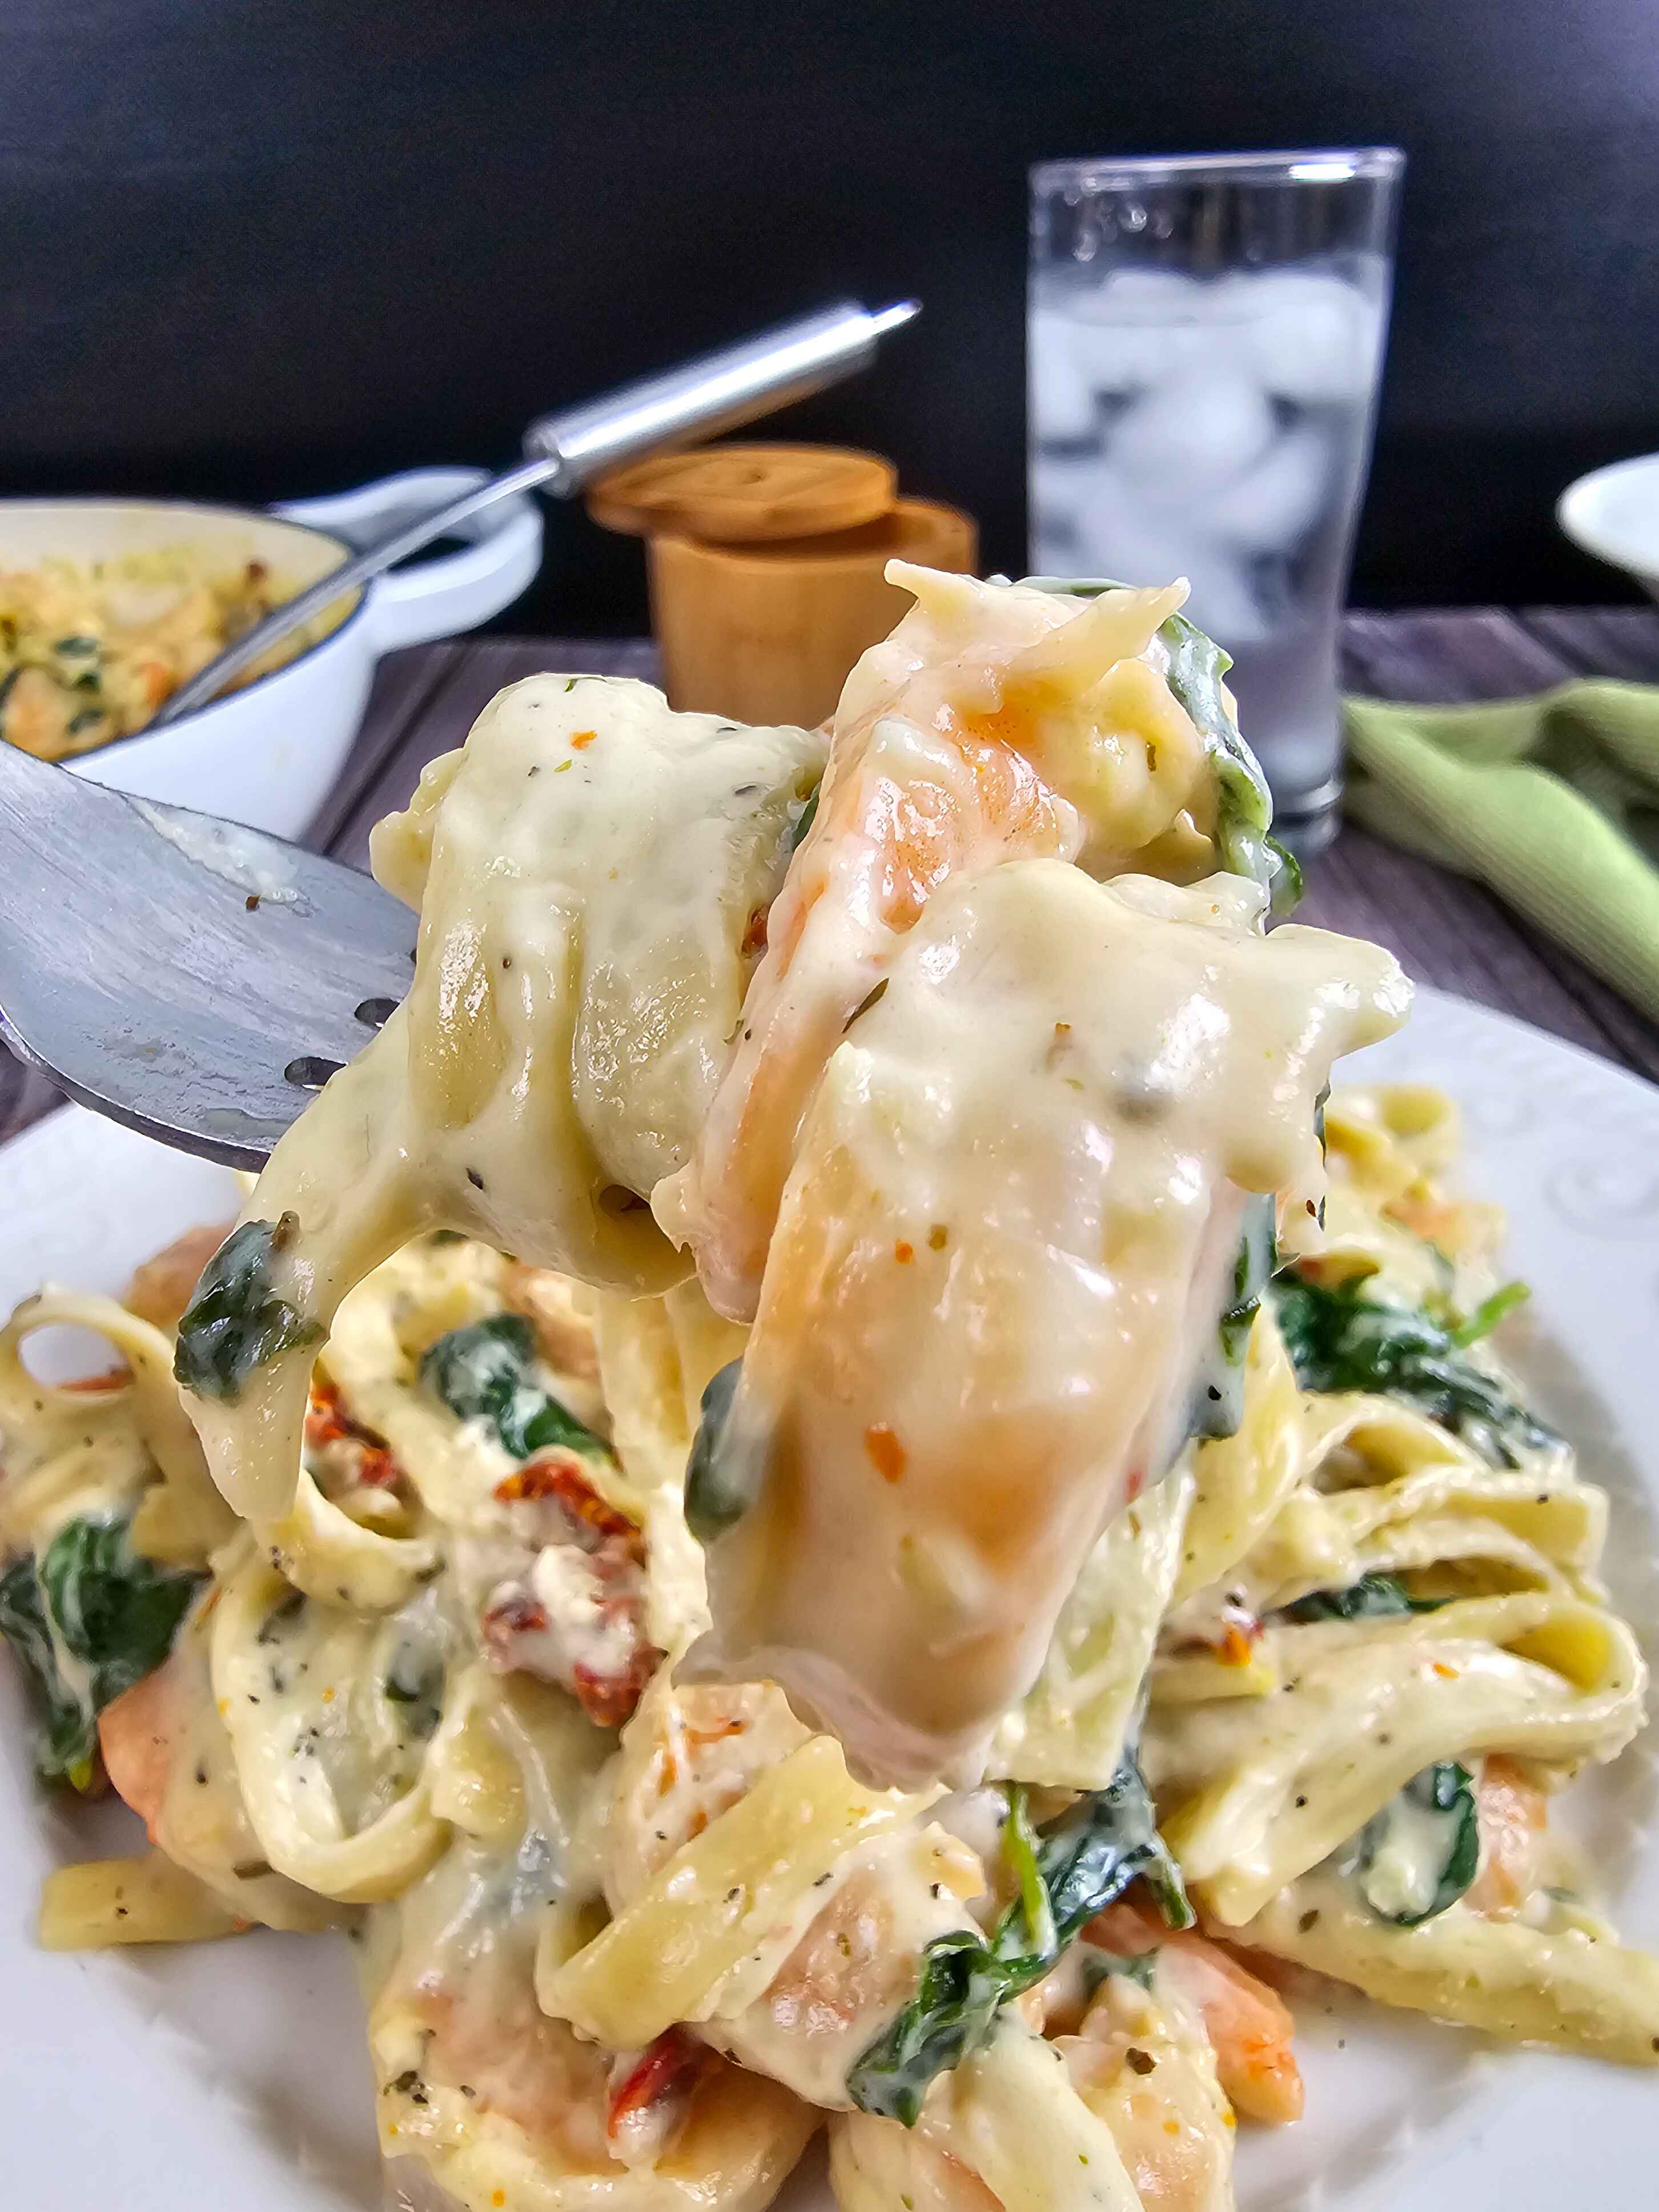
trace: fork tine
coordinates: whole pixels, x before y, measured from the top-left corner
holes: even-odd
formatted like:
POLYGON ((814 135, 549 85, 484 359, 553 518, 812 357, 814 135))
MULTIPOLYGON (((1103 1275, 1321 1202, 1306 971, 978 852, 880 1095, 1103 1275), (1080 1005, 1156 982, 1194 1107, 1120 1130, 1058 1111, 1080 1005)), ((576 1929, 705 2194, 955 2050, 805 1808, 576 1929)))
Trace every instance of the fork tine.
POLYGON ((232 1166, 258 1167, 331 1070, 355 1055, 409 988, 416 918, 366 876, 258 830, 111 791, 0 744, 0 1038, 82 1104, 181 1150, 232 1166))

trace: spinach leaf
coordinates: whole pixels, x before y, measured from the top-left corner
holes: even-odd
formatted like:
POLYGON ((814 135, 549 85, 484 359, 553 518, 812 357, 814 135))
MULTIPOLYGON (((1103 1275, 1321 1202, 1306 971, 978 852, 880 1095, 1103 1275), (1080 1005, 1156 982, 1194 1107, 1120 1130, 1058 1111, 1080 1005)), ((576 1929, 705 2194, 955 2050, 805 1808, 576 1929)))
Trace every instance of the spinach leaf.
POLYGON ((1150 1994, 1153 1987, 1158 1955, 1158 1946, 1133 1954, 1119 1954, 1097 1950, 1083 1960, 1083 1972, 1085 1992, 1091 1996, 1106 1980, 1115 1975, 1127 1978, 1150 1994))
POLYGON ((1414 1927, 1443 1911, 1468 1891, 1478 1873, 1480 1839, 1473 1777, 1461 1764, 1445 1760, 1422 1771, 1359 1832, 1349 1869, 1368 1907, 1379 1917, 1400 1926, 1414 1927))
POLYGON ((1242 1233, 1231 1280, 1230 1301, 1219 1317, 1214 1345, 1195 1375, 1188 1434, 1207 1439, 1233 1436, 1240 1427, 1243 1413, 1243 1365, 1252 1328, 1276 1260, 1274 1200, 1271 1195, 1254 1195, 1246 1201, 1242 1233))
POLYGON ((1445 1600, 1413 1598, 1396 1578, 1386 1574, 1366 1575, 1346 1589, 1315 1591, 1282 1608, 1285 1618, 1300 1623, 1410 1614, 1434 1610, 1445 1600))
POLYGON ((788 850, 792 856, 804 842, 814 823, 818 807, 822 787, 821 783, 814 787, 795 825, 789 839, 788 850))
POLYGON ((483 1419, 493 1426, 507 1451, 522 1461, 556 1446, 591 1458, 611 1456, 608 1446, 558 1400, 529 1378, 534 1341, 531 1323, 519 1315, 502 1313, 441 1336, 422 1354, 419 1377, 460 1419, 483 1419))
POLYGON ((161 1663, 200 1578, 160 1567, 131 1549, 127 1520, 86 1517, 67 1522, 55 1535, 42 1558, 17 1559, 0 1578, 0 1632, 13 1646, 30 1684, 40 1721, 36 1765, 44 1778, 66 1779, 82 1791, 90 1787, 97 1769, 96 1714, 161 1663), (65 1679, 59 1650, 84 1670, 79 1685, 65 1679))
POLYGON ((1502 1385, 1467 1358, 1455 1337, 1423 1311, 1384 1305, 1364 1299, 1356 1282, 1328 1289, 1288 1270, 1274 1277, 1272 1286, 1278 1321, 1301 1389, 1314 1392, 1366 1392, 1390 1396, 1435 1420, 1495 1465, 1518 1466, 1520 1449, 1554 1442, 1553 1435, 1506 1393, 1502 1385))
POLYGON ((1224 865, 1231 872, 1254 879, 1269 891, 1275 912, 1288 911, 1301 894, 1300 869, 1271 836, 1272 807, 1265 777, 1237 728, 1222 682, 1231 664, 1231 656, 1181 613, 1166 620, 1161 631, 1170 652, 1169 689, 1194 723, 1210 751, 1218 785, 1217 842, 1224 865))
POLYGON ((179 1385, 197 1396, 234 1403, 253 1370, 287 1352, 319 1341, 324 1332, 272 1287, 272 1261, 291 1238, 298 1220, 289 1212, 275 1224, 255 1220, 243 1224, 232 1233, 210 1261, 179 1322, 173 1370, 179 1385))
POLYGON ((94 1717, 61 1679, 32 1557, 15 1560, 0 1577, 0 1631, 18 1661, 35 1713, 35 1768, 43 1781, 64 1780, 83 1793, 94 1785, 98 1763, 94 1717))
POLYGON ((754 1500, 755 1487, 727 1443, 728 1419, 741 1374, 741 1361, 733 1361, 718 1370, 702 1393, 699 1424, 688 1459, 684 1486, 684 1504, 688 1528, 701 1544, 708 1545, 739 1519, 754 1500))
POLYGON ((1138 1765, 1127 1756, 1105 1790, 1083 1796, 1046 1830, 1031 1832, 1022 1789, 1011 1784, 1004 1846, 1019 1889, 988 1940, 971 1929, 940 1936, 927 1946, 915 1995, 884 2032, 860 2056, 848 2075, 848 2091, 859 2109, 915 2125, 929 2082, 988 2043, 1003 2005, 1043 1978, 1090 1919, 1121 1896, 1136 1877, 1147 1879, 1170 1926, 1188 1927, 1194 1920, 1176 1867, 1164 1844, 1138 1765))

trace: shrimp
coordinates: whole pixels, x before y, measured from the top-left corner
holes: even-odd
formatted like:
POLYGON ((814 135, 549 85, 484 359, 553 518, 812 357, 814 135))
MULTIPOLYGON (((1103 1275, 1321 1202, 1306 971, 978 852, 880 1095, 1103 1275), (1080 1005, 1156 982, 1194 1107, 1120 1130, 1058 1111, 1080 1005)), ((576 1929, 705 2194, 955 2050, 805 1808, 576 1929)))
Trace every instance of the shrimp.
POLYGON ((1106 2123, 1146 2212, 1232 2212, 1232 2137, 1236 2123, 1219 2081, 1218 2061, 1197 2012, 1179 1996, 1144 1990, 1127 1974, 1112 1974, 1103 1983, 1077 2034, 1055 2039, 1074 2087, 1091 2112, 1106 2123))
POLYGON ((1295 2021, 1280 1997, 1211 1939, 1194 1932, 1172 1932, 1132 1905, 1118 1905, 1100 1915, 1085 1929, 1085 1941, 1120 1958, 1139 1959, 1156 1953, 1155 1988, 1190 2006, 1200 2017, 1212 2048, 1221 2088, 1247 2118, 1277 2125, 1300 2118, 1304 2100, 1303 2082, 1291 2048, 1295 2021))
POLYGON ((133 1312, 161 1330, 173 1331, 191 1299, 202 1272, 230 1231, 231 1223, 193 1226, 135 1271, 123 1302, 133 1312))
POLYGON ((728 1409, 707 1431, 697 1472, 711 1468, 708 1589, 713 1628, 692 1662, 703 1675, 773 1680, 842 1741, 857 1771, 893 1784, 978 1778, 994 1729, 1035 1680, 1082 1559, 1115 1511, 1168 1470, 1200 1406, 1221 1403, 1219 1318, 1236 1294, 1247 1193, 1276 1200, 1287 1246, 1310 1231, 1324 1185, 1313 1105, 1334 1057, 1395 1027, 1409 990, 1389 957, 1310 929, 1259 933, 1260 889, 1224 876, 1191 890, 1130 877, 1104 886, 1057 860, 1015 860, 941 884, 894 957, 886 990, 833 1055, 803 1130, 767 1261, 763 1298, 728 1409))
POLYGON ((130 1808, 143 1821, 151 1843, 159 1844, 158 1825, 173 1766, 177 1729, 175 1712, 177 1679, 170 1662, 165 1662, 106 1705, 98 1717, 99 1741, 104 1765, 113 1788, 130 1808))
POLYGON ((1480 1869, 1466 1898, 1472 1910, 1489 1918, 1510 1918, 1524 1906, 1538 1883, 1537 1848, 1547 1824, 1547 1796, 1513 1759, 1498 1753, 1486 1758, 1475 1793, 1480 1844, 1480 1869))
POLYGON ((854 1015, 880 989, 895 951, 945 878, 1018 857, 1096 860, 1107 872, 1182 819, 1203 765, 1202 741, 1156 670, 1139 660, 1185 591, 1113 592, 1091 604, 896 566, 894 579, 916 592, 918 603, 890 640, 866 653, 843 690, 815 817, 767 919, 765 953, 744 1000, 741 1033, 689 1167, 659 1186, 652 1204, 667 1232, 693 1247, 709 1302, 732 1320, 753 1318, 765 1257, 801 1125, 827 1061, 854 1015), (1110 678, 1134 690, 1133 702, 1111 693, 1110 678), (1125 744, 1122 722, 1150 730, 1125 744))

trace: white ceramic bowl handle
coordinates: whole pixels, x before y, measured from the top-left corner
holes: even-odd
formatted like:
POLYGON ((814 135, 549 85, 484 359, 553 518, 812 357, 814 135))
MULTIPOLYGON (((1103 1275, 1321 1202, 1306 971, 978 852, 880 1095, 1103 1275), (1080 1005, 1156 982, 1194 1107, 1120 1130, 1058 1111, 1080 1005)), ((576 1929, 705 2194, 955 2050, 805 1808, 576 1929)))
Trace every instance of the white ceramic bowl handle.
MULTIPOLYGON (((468 630, 508 605, 532 580, 540 565, 544 521, 534 499, 520 493, 501 500, 461 526, 458 533, 469 540, 460 550, 391 571, 370 584, 368 616, 379 652, 468 630)), ((341 494, 279 504, 270 510, 279 517, 343 538, 355 547, 385 535, 400 521, 427 513, 487 481, 489 471, 470 468, 434 468, 405 472, 341 494)))

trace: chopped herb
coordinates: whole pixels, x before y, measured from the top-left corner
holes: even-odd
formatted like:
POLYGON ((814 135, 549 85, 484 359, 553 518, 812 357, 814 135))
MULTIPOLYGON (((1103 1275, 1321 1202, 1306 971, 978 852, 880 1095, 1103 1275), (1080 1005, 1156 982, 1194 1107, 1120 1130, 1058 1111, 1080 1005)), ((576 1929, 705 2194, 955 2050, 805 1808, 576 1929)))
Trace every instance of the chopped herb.
POLYGON ((1195 1376, 1188 1433, 1206 1439, 1236 1435, 1243 1415, 1243 1366, 1251 1332, 1276 1259, 1274 1202, 1271 1195, 1254 1195, 1246 1200, 1241 1237, 1231 1279, 1230 1300, 1219 1318, 1213 1350, 1195 1376))
POLYGON ((23 1669, 37 1711, 36 1768, 44 1779, 66 1780, 82 1792, 92 1787, 98 1773, 97 1716, 109 1703, 153 1670, 168 1653, 176 1628, 197 1588, 198 1577, 159 1567, 130 1548, 127 1520, 85 1517, 61 1528, 41 1558, 21 1557, 0 1573, 0 1632, 10 1644, 23 1669), (70 1685, 60 1663, 60 1651, 84 1669, 85 1689, 70 1685))
POLYGON ((184 1389, 199 1397, 235 1402, 253 1371, 286 1352, 318 1343, 324 1332, 272 1286, 272 1260, 293 1232, 296 1217, 286 1213, 278 1224, 249 1221, 233 1232, 209 1262, 179 1324, 174 1363, 174 1376, 184 1389))
POLYGON ((553 1448, 563 1448, 592 1459, 610 1457, 609 1447, 556 1398, 530 1378, 535 1339, 530 1323, 520 1315, 502 1313, 439 1337, 421 1356, 419 1377, 460 1419, 483 1419, 490 1425, 508 1452, 521 1461, 553 1448))
POLYGON ((256 1642, 263 1646, 276 1641, 287 1626, 302 1613, 307 1604, 306 1593, 295 1589, 287 1593, 267 1614, 257 1634, 256 1642))
POLYGON ((1424 1312, 1364 1299, 1356 1282, 1326 1288, 1291 1271, 1276 1275, 1272 1285, 1279 1323, 1301 1389, 1314 1392, 1365 1392, 1392 1397, 1437 1422, 1495 1465, 1518 1466, 1520 1449, 1550 1443, 1554 1437, 1492 1377, 1467 1358, 1458 1340, 1424 1312))
POLYGON ((929 2082, 988 2042, 1003 2005, 1044 1977, 1090 1919, 1121 1895, 1137 1876, 1147 1880, 1170 1925, 1187 1928, 1194 1921, 1177 1869, 1164 1844, 1138 1765, 1127 1757, 1106 1790, 1085 1795, 1046 1829, 1034 1833, 1028 1826, 1023 1791, 1012 1785, 1003 1844, 1019 1890, 988 1940, 971 1929, 941 1936, 926 1948, 915 1996, 860 2057, 848 2075, 848 2091, 860 2109, 915 2125, 929 2082))

